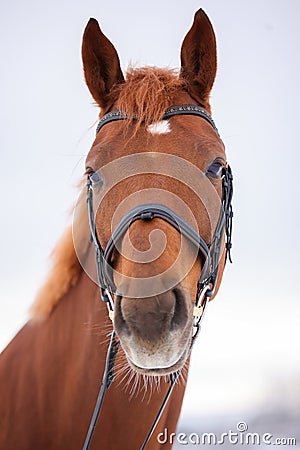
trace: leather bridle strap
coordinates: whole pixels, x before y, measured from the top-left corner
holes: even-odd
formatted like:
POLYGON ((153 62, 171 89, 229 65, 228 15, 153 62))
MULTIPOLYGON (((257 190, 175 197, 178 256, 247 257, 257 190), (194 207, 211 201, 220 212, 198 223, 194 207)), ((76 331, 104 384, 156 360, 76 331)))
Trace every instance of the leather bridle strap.
POLYGON ((106 302, 108 309, 109 313, 113 313, 113 300, 110 291, 109 283, 107 279, 107 272, 106 268, 107 262, 104 257, 104 251, 99 241, 96 229, 93 206, 93 192, 92 181, 89 175, 87 178, 87 192, 86 199, 90 231, 90 239, 94 246, 96 258, 96 265, 98 282, 100 290, 101 299, 106 302))
MULTIPOLYGON (((219 133, 214 121, 206 109, 198 105, 186 104, 179 106, 173 106, 168 108, 162 118, 162 120, 166 120, 173 116, 180 115, 192 115, 200 117, 206 120, 214 129, 219 136, 219 133)), ((96 135, 100 131, 103 126, 111 122, 121 120, 125 120, 129 118, 128 114, 120 110, 116 110, 109 112, 102 117, 98 123, 96 131, 96 135)), ((133 119, 137 119, 137 117, 133 115, 133 119)))
POLYGON ((106 263, 105 267, 106 271, 106 283, 113 292, 117 292, 115 288, 110 263, 114 249, 118 247, 125 235, 131 225, 137 220, 150 221, 154 219, 160 219, 166 222, 198 248, 203 258, 205 268, 209 267, 209 262, 206 261, 210 256, 209 247, 201 236, 184 220, 174 211, 162 204, 156 203, 151 203, 147 204, 141 204, 130 210, 122 219, 114 231, 105 249, 103 256, 106 263))
POLYGON ((137 220, 150 221, 157 218, 165 221, 171 225, 181 234, 190 240, 194 245, 198 247, 205 259, 206 259, 209 254, 209 247, 200 235, 184 220, 174 211, 162 204, 156 203, 150 203, 148 204, 141 204, 131 209, 123 218, 119 223, 112 235, 106 247, 104 255, 105 259, 109 261, 114 247, 119 240, 123 238, 129 227, 132 224, 137 220))
POLYGON ((105 395, 106 391, 110 386, 114 378, 114 369, 115 359, 118 351, 119 343, 115 338, 115 331, 113 330, 111 334, 110 341, 107 354, 106 359, 105 367, 100 389, 97 399, 92 418, 90 424, 88 432, 86 436, 85 442, 83 446, 83 450, 88 450, 98 418, 102 405, 105 395))
MULTIPOLYGON (((90 424, 82 450, 88 450, 91 442, 104 399, 106 391, 110 386, 114 378, 114 366, 116 357, 120 343, 115 339, 115 332, 114 329, 110 335, 111 336, 106 359, 105 367, 99 392, 90 424)), ((141 450, 145 449, 156 427, 167 404, 180 373, 180 370, 170 375, 168 381, 170 385, 160 407, 158 412, 140 449, 141 450)))
POLYGON ((140 450, 144 450, 146 447, 160 419, 168 401, 170 397, 177 380, 179 376, 181 371, 177 371, 170 375, 168 381, 170 385, 157 414, 146 437, 141 447, 140 446, 140 450))

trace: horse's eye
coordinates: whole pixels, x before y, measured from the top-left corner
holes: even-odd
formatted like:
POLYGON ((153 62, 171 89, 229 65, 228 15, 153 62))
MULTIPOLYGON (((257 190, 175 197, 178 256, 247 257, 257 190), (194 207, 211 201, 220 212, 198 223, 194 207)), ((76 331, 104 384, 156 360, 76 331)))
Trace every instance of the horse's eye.
POLYGON ((213 178, 217 179, 221 178, 223 170, 223 165, 221 161, 214 161, 209 167, 206 171, 206 175, 213 178))
POLYGON ((98 172, 93 172, 95 171, 91 172, 90 171, 89 175, 88 175, 91 181, 93 186, 97 185, 101 183, 102 185, 102 179, 98 172))

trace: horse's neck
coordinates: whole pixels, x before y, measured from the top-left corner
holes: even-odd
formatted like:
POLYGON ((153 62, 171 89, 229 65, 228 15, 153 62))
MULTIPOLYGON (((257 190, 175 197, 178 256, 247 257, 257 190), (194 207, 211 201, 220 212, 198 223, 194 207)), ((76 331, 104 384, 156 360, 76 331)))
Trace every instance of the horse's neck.
MULTIPOLYGON (((2 355, 0 370, 1 401, 0 412, 3 428, 0 438, 0 448, 15 449, 22 441, 24 450, 35 448, 55 449, 70 448, 76 450, 81 448, 87 431, 99 388, 104 365, 108 341, 107 334, 111 329, 105 306, 99 299, 99 289, 83 272, 76 285, 70 289, 45 322, 39 324, 29 323, 20 332, 2 355), (11 424, 14 424, 15 431, 11 433, 11 424)), ((121 372, 125 357, 120 351, 116 365, 120 374, 107 393, 93 440, 103 449, 134 449, 139 447, 148 431, 168 387, 163 381, 160 392, 145 393, 139 384, 140 393, 131 398, 130 392, 134 380, 129 382, 127 392, 120 378, 127 372, 121 372)), ((182 384, 174 390, 171 401, 166 409, 156 434, 167 426, 170 432, 174 431, 180 410, 184 388, 182 384)), ((147 449, 160 449, 160 447, 154 435, 147 449)), ((168 449, 170 445, 164 445, 163 449, 168 449)))
POLYGON ((111 325, 106 313, 106 307, 100 300, 98 286, 90 280, 83 271, 77 283, 77 284, 69 289, 69 290, 45 322, 37 325, 33 325, 43 342, 45 346, 37 345, 36 352, 41 351, 54 358, 63 356, 65 362, 64 367, 74 363, 76 368, 79 369, 81 364, 87 370, 97 364, 95 361, 104 350, 100 345, 111 325))
MULTIPOLYGON (((61 448, 59 442, 63 442, 64 435, 68 436, 75 423, 74 436, 84 433, 88 425, 77 417, 80 410, 89 419, 90 412, 87 405, 92 409, 99 383, 104 359, 105 347, 100 343, 104 341, 105 330, 109 325, 109 320, 105 315, 105 306, 98 301, 98 287, 82 272, 77 284, 69 289, 48 318, 42 323, 30 322, 24 326, 5 350, 0 358, 0 384, 1 396, 0 415, 3 419, 0 436, 0 448, 17 448, 22 440, 24 450, 32 447, 34 441, 37 448, 52 448, 49 439, 50 433, 55 433, 57 447, 53 443, 53 448, 61 448), (10 432, 13 423, 19 434, 10 432), (58 428, 60 419, 65 427, 58 428)), ((68 448, 81 448, 76 445, 68 448)))

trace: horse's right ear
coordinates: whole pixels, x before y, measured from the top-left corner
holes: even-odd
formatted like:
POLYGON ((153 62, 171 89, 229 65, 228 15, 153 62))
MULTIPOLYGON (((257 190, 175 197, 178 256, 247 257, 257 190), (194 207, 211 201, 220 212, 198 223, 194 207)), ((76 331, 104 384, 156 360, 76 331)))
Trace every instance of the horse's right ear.
POLYGON ((201 8, 195 15, 193 24, 186 36, 183 42, 181 50, 181 76, 186 80, 189 93, 199 104, 209 109, 209 96, 215 79, 217 66, 216 40, 213 28, 211 23, 204 11, 201 8))
POLYGON ((116 84, 124 82, 124 77, 121 70, 119 58, 116 50, 114 46, 102 32, 97 21, 91 18, 86 26, 83 37, 82 48, 82 56, 85 79, 88 87, 93 97, 99 106, 105 110, 114 102, 112 95, 112 89, 116 84))

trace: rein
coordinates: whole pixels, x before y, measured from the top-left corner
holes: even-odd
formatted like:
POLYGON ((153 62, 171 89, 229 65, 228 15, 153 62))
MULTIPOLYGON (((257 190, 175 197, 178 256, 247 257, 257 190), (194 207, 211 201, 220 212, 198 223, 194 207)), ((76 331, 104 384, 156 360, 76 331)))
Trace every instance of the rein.
MULTIPOLYGON (((211 241, 208 245, 201 236, 182 218, 172 210, 164 205, 157 203, 142 204, 130 210, 119 223, 108 242, 104 250, 101 245, 97 234, 93 206, 93 187, 90 173, 87 179, 87 205, 91 238, 95 248, 97 273, 101 299, 107 304, 109 316, 113 321, 114 309, 114 297, 116 290, 114 283, 110 264, 112 255, 117 243, 121 241, 132 223, 138 220, 152 221, 155 217, 166 221, 198 248, 204 262, 197 285, 197 291, 195 304, 193 312, 193 333, 190 352, 201 327, 201 323, 208 300, 214 293, 217 279, 223 239, 225 233, 225 249, 226 255, 225 264, 228 258, 231 263, 231 246, 232 222, 233 214, 231 205, 233 190, 232 183, 233 179, 231 169, 229 165, 223 168, 222 179, 222 195, 220 212, 217 224, 211 241)), ((88 450, 96 424, 103 402, 106 391, 114 380, 114 365, 120 343, 116 338, 114 329, 110 335, 110 342, 107 353, 105 367, 100 389, 94 411, 84 445, 82 450, 88 450)), ((194 105, 182 105, 168 108, 163 117, 163 121, 175 115, 194 115, 205 119, 214 129, 219 136, 215 123, 208 112, 202 107, 194 105)), ((140 450, 144 450, 160 418, 169 399, 177 379, 180 374, 180 370, 168 376, 170 385, 160 408, 140 450)), ((129 117, 119 109, 105 114, 98 124, 96 134, 108 123, 119 120, 125 120, 129 117)))

